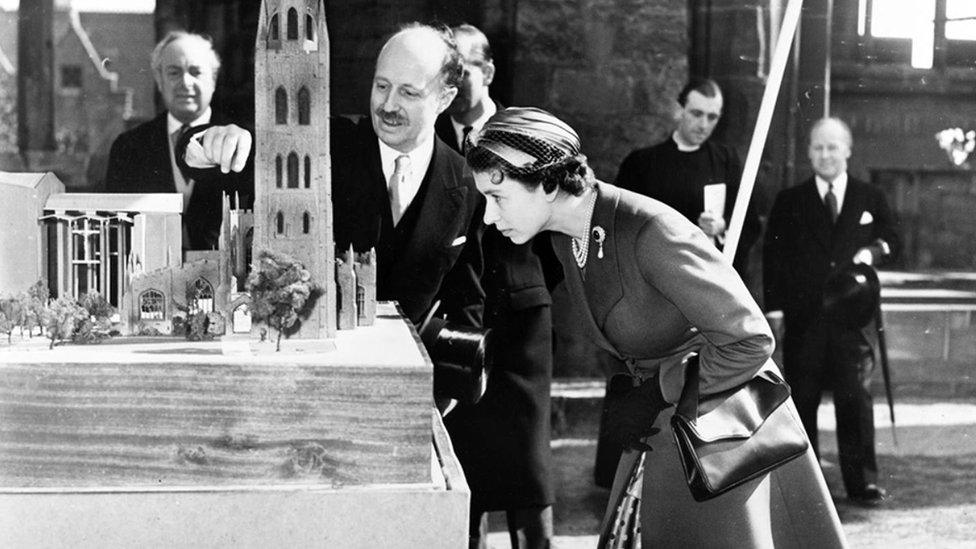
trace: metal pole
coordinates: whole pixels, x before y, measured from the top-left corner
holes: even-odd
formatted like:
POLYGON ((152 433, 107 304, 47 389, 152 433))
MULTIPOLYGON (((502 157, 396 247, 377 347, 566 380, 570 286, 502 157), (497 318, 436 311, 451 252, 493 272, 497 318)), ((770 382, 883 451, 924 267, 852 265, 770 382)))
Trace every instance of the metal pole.
POLYGON ((723 252, 726 258, 731 262, 735 256, 742 230, 747 207, 754 188, 758 170, 786 66, 792 41, 800 16, 803 0, 790 0, 786 10, 774 54, 769 79, 765 87, 755 127, 743 171, 723 252))

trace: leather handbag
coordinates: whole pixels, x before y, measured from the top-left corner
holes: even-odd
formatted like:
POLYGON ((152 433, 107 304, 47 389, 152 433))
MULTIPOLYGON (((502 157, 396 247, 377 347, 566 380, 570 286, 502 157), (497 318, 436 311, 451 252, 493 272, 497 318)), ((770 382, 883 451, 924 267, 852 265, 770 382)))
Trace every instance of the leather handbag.
POLYGON ((786 403, 790 395, 789 385, 773 371, 764 371, 748 382, 730 390, 699 397, 698 356, 688 360, 685 384, 671 423, 688 486, 695 501, 705 501, 716 497, 744 483, 761 476, 805 453, 808 447, 807 435, 786 403))

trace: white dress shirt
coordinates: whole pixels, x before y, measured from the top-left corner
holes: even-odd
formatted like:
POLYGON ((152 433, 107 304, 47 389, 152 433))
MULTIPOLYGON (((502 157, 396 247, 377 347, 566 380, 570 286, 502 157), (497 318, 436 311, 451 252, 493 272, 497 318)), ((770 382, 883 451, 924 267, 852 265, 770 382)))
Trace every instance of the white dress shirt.
POLYGON ((385 180, 388 185, 395 170, 396 158, 404 154, 410 157, 410 171, 404 179, 399 190, 400 204, 401 208, 400 215, 404 212, 416 196, 432 160, 434 145, 433 133, 430 138, 408 153, 403 153, 390 147, 378 139, 382 168, 385 180))
MULTIPOLYGON (((833 182, 833 191, 837 201, 837 210, 838 214, 842 211, 848 180, 848 175, 845 171, 837 177, 833 182)), ((815 180, 821 201, 824 201, 827 192, 830 184, 824 179, 817 175, 815 180)))
MULTIPOLYGON (((480 117, 470 124, 471 130, 469 135, 474 136, 479 132, 490 117, 494 115, 497 111, 494 101, 489 100, 486 105, 484 111, 480 117)), ((456 143, 458 146, 458 150, 464 150, 462 141, 465 125, 457 122, 453 117, 449 117, 453 128, 456 139, 456 143)))

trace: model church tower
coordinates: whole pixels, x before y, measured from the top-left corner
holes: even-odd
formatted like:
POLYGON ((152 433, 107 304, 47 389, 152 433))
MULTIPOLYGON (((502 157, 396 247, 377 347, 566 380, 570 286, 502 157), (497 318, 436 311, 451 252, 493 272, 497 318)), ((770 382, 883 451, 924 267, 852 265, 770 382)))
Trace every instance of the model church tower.
POLYGON ((255 143, 254 258, 262 249, 283 254, 303 263, 322 290, 313 310, 294 337, 305 339, 334 338, 336 329, 335 257, 332 224, 331 181, 329 154, 329 44, 322 0, 262 0, 255 49, 255 143))

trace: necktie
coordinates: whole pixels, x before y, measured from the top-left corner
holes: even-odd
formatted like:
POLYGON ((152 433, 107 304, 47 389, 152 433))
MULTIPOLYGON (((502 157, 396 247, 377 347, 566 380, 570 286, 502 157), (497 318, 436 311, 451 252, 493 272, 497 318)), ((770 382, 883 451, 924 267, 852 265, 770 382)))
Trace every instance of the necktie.
MULTIPOLYGON (((173 149, 174 159, 179 152, 177 149, 180 140, 191 127, 189 124, 183 124, 180 128, 173 132, 171 136, 171 144, 173 149)), ((181 169, 179 175, 188 181, 189 179, 181 169)))
POLYGON ((839 212, 838 207, 837 198, 834 192, 832 183, 828 183, 828 190, 824 198, 825 206, 829 217, 832 224, 836 223, 839 212))
POLYGON ((404 154, 396 157, 394 171, 390 178, 388 189, 390 198, 390 203, 394 227, 399 222, 407 205, 402 203, 401 195, 402 189, 410 172, 410 157, 404 154))
POLYGON ((466 126, 462 128, 461 145, 460 151, 464 156, 467 151, 469 146, 469 142, 468 137, 473 128, 470 126, 466 126))

